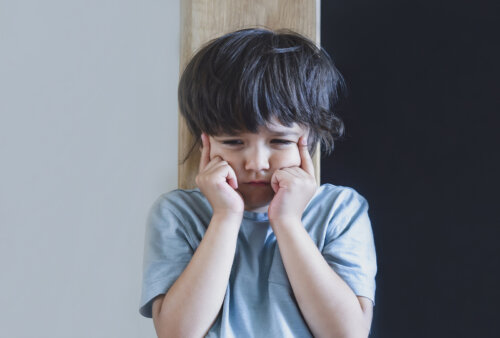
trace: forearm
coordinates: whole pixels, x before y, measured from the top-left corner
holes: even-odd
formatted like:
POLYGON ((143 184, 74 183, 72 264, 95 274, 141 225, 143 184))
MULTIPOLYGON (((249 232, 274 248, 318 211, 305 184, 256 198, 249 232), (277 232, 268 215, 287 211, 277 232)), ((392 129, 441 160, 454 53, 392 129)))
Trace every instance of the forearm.
POLYGON ((203 238, 186 268, 164 297, 159 315, 159 324, 157 328, 159 336, 178 337, 200 337, 205 335, 218 315, 223 302, 235 253, 237 238, 241 219, 238 215, 226 216, 219 216, 214 215, 203 238))
POLYGON ((279 248, 285 268, 300 309, 315 337, 368 337, 369 329, 363 319, 363 312, 356 296, 350 288, 334 271, 327 263, 301 223, 299 224, 273 225, 279 248))

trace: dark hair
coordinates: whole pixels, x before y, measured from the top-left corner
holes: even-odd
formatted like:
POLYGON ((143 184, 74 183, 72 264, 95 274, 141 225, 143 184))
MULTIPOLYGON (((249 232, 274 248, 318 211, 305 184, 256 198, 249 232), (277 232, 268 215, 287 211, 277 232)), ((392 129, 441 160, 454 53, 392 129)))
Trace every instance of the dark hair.
POLYGON ((345 87, 344 80, 327 53, 305 37, 288 30, 273 31, 257 28, 236 31, 222 36, 209 42, 197 52, 187 65, 180 79, 178 90, 179 107, 195 140, 184 161, 187 159, 199 141, 202 132, 212 135, 231 134, 242 132, 257 132, 258 128, 270 122, 273 117, 288 127, 295 123, 310 128, 308 143, 310 152, 314 152, 316 143, 320 140, 327 155, 333 150, 334 140, 342 136, 344 128, 343 122, 334 112, 334 107, 338 100, 339 94, 345 87))

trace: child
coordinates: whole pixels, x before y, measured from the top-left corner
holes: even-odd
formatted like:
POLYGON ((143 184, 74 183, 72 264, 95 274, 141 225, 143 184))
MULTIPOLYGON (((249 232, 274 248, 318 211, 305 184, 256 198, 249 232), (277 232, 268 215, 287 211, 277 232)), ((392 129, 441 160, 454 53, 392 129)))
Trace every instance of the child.
POLYGON ((179 107, 198 143, 201 139, 201 159, 196 179, 197 189, 187 190, 178 189, 160 196, 150 211, 146 234, 143 285, 140 314, 152 318, 159 337, 365 337, 369 334, 375 290, 376 258, 367 202, 353 189, 327 184, 317 187, 310 153, 319 140, 328 152, 333 148, 333 140, 342 134, 343 124, 333 111, 342 78, 326 53, 307 39, 293 32, 246 29, 227 34, 209 43, 197 53, 186 67, 179 84, 179 107))

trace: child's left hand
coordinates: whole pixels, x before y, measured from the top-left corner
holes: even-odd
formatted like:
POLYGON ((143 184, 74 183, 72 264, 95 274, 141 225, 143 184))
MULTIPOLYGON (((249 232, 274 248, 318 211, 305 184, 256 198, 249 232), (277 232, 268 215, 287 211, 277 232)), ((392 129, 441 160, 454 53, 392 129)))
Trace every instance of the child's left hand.
POLYGON ((307 205, 316 192, 317 185, 314 173, 314 166, 308 150, 306 137, 302 136, 298 142, 299 153, 301 158, 301 163, 300 167, 290 167, 277 170, 273 173, 271 180, 271 186, 275 193, 268 210, 268 215, 271 225, 279 223, 284 224, 292 223, 301 221, 302 215, 307 205))

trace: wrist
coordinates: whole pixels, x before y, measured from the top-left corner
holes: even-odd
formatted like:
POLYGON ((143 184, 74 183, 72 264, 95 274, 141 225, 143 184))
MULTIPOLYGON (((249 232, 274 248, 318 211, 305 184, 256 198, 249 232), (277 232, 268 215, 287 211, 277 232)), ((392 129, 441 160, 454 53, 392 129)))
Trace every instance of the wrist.
POLYGON ((243 219, 243 211, 222 210, 214 210, 212 217, 212 220, 215 220, 221 222, 236 222, 241 223, 242 217, 243 219))
POLYGON ((302 222, 300 217, 294 216, 290 216, 286 217, 279 217, 275 219, 270 219, 271 227, 272 225, 273 230, 277 230, 293 228, 298 227, 303 227, 302 222))

